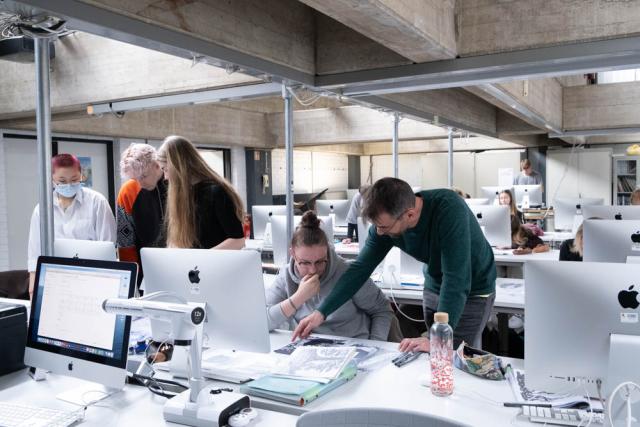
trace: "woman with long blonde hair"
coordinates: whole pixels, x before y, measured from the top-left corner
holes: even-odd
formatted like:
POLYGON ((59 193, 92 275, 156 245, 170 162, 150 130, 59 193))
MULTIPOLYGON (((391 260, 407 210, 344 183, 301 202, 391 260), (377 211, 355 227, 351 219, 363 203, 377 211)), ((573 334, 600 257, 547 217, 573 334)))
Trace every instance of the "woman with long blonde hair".
POLYGON ((243 216, 243 208, 241 198, 230 183, 210 168, 190 141, 180 136, 168 136, 164 141, 158 152, 158 160, 162 167, 169 184, 167 202, 167 213, 165 219, 165 235, 167 247, 190 248, 241 249, 244 245, 244 237, 242 224, 243 216))

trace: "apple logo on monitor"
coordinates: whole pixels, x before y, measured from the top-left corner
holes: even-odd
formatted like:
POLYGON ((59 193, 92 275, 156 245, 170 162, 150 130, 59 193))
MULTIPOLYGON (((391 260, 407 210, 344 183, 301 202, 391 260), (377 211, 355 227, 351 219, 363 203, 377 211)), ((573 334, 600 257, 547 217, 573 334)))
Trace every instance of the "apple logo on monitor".
POLYGON ((482 213, 480 212, 476 214, 476 215, 478 219, 482 219, 483 217, 482 213))
POLYGON ((631 235, 631 239, 633 243, 639 244, 640 242, 640 231, 636 231, 635 233, 631 235))
POLYGON ((616 219, 614 220, 622 220, 622 214, 620 213, 616 213, 618 214, 615 214, 614 218, 616 219))
POLYGON ((200 281, 200 276, 199 278, 200 271, 199 271, 197 266, 195 266, 194 269, 193 269, 188 272, 188 276, 189 280, 192 284, 198 284, 200 281))
POLYGON ((638 292, 633 289, 635 285, 631 285, 627 290, 623 290, 619 292, 618 296, 618 300, 622 308, 627 308, 636 309, 640 304, 637 299, 638 292))

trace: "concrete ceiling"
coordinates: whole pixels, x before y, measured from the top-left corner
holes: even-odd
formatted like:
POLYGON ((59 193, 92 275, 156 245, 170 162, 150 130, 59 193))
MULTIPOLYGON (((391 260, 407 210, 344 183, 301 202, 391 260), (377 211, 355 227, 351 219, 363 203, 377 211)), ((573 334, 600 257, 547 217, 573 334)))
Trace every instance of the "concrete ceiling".
MULTIPOLYGON (((72 118, 89 103, 193 91, 251 83, 269 78, 342 92, 326 82, 353 81, 380 89, 380 83, 432 82, 420 87, 442 89, 341 99, 323 97, 310 106, 297 105, 298 115, 313 110, 334 112, 298 130, 304 141, 326 144, 353 142, 343 137, 352 123, 336 122, 336 117, 352 117, 352 104, 397 110, 409 118, 448 125, 480 135, 522 143, 524 135, 542 144, 562 142, 542 137, 549 132, 640 127, 640 117, 634 96, 640 89, 635 83, 597 88, 584 85, 584 72, 598 69, 632 67, 640 63, 640 49, 634 41, 640 27, 640 6, 637 1, 623 2, 544 0, 513 0, 509 2, 478 0, 300 0, 244 0, 238 3, 219 0, 195 0, 188 2, 103 0, 24 0, 19 4, 40 8, 67 19, 69 27, 111 39, 79 33, 58 42, 52 82, 54 117, 71 119, 80 128, 81 119, 72 118), (342 126, 330 140, 322 129, 342 126), (488 82, 474 87, 473 81, 488 82)), ((33 65, 0 62, 0 97, 10 100, 0 106, 0 119, 5 126, 18 119, 23 126, 33 115, 33 65)), ((191 114, 186 131, 215 116, 214 111, 264 115, 267 129, 261 139, 266 145, 277 144, 282 136, 269 125, 278 122, 283 103, 277 98, 220 104, 206 109, 209 118, 191 114)), ((387 139, 382 125, 378 135, 369 135, 370 141, 387 139)), ((354 129, 361 125, 353 118, 354 129)))

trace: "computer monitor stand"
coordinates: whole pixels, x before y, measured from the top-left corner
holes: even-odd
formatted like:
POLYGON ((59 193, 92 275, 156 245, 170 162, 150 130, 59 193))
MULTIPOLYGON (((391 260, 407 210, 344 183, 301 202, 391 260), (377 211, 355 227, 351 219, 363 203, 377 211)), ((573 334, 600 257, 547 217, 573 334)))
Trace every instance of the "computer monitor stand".
POLYGON ((83 384, 77 387, 74 387, 55 396, 57 399, 71 403, 80 406, 86 406, 91 405, 108 397, 115 393, 122 391, 121 389, 109 388, 97 383, 82 380, 83 384))
MULTIPOLYGON (((619 334, 611 334, 610 339, 610 345, 607 382, 608 382, 607 393, 611 393, 616 389, 618 385, 628 381, 630 372, 637 370, 637 356, 640 352, 640 336, 636 336, 619 334)), ((606 396, 607 399, 612 399, 607 406, 610 410, 609 416, 613 421, 614 425, 622 425, 631 426, 631 422, 634 418, 632 414, 632 405, 640 401, 640 389, 636 386, 622 388, 615 396, 606 396)), ((620 322, 638 323, 638 313, 621 313, 620 322)))

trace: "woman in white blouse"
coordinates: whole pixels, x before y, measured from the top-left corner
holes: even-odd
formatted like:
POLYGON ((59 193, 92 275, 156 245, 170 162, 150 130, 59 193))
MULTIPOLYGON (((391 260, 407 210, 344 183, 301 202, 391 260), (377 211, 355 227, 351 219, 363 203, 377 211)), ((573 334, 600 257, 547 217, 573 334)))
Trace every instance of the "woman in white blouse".
MULTIPOLYGON (((70 154, 58 154, 52 158, 52 179, 54 187, 53 207, 54 221, 54 238, 106 241, 116 242, 116 225, 113 213, 106 198, 100 193, 82 186, 82 174, 80 162, 76 157, 70 154)), ((30 273, 30 294, 32 294, 38 257, 41 253, 40 232, 40 217, 39 206, 36 205, 31 218, 28 249, 28 269, 30 273)))

